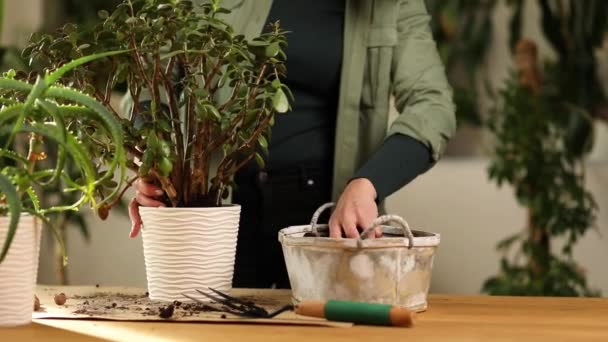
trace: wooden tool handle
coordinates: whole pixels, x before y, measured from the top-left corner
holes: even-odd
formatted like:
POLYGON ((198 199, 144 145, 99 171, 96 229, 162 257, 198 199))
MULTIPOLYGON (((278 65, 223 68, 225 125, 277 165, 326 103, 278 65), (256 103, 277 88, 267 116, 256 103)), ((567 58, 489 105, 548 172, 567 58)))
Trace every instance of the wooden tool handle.
POLYGON ((392 325, 395 326, 410 327, 414 325, 415 312, 410 311, 404 308, 398 307, 392 307, 389 314, 392 325))

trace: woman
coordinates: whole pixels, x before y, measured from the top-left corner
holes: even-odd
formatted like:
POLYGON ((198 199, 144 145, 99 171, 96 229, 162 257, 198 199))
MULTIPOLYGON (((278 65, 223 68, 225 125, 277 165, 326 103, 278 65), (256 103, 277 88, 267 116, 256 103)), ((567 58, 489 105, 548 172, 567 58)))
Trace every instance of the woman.
MULTIPOLYGON (((229 19, 237 31, 249 36, 258 35, 267 22, 279 20, 288 32, 287 65, 288 75, 285 81, 294 93, 295 101, 292 112, 278 116, 273 130, 267 167, 262 171, 252 164, 237 174, 233 202, 243 205, 234 280, 235 287, 290 287, 276 232, 287 226, 305 224, 315 209, 324 203, 337 199, 337 206, 329 221, 331 238, 354 238, 378 216, 378 205, 388 196, 430 168, 438 159, 455 129, 454 109, 450 89, 429 28, 429 18, 423 0, 253 0, 247 1, 224 1, 222 6, 234 9, 229 19), (399 115, 387 131, 390 98, 392 94, 399 115)), ((136 185, 137 193, 129 209, 133 224, 131 236, 136 236, 142 224, 137 209, 139 205, 158 206, 163 204, 153 198, 162 192, 151 184, 140 182, 136 185)))

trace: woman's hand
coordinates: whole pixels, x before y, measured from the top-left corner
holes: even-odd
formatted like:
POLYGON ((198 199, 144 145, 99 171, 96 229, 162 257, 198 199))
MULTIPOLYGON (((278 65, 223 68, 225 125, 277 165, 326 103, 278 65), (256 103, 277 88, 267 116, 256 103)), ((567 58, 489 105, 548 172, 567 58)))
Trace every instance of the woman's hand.
POLYGON ((163 190, 151 183, 149 183, 142 179, 138 179, 134 184, 136 190, 136 194, 129 204, 129 214, 132 224, 130 235, 131 239, 137 236, 142 226, 142 221, 139 212, 139 206, 161 207, 165 207, 164 203, 157 200, 156 198, 164 194, 163 190))
MULTIPOLYGON (((332 215, 329 222, 330 230, 330 237, 335 238, 340 238, 343 230, 347 238, 355 238, 359 237, 359 229, 364 230, 378 217, 378 208, 375 201, 377 196, 376 191, 372 183, 368 179, 362 178, 353 180, 349 183, 342 194, 332 215)), ((370 238, 379 237, 382 235, 382 231, 376 230, 375 234, 370 234, 370 238)))

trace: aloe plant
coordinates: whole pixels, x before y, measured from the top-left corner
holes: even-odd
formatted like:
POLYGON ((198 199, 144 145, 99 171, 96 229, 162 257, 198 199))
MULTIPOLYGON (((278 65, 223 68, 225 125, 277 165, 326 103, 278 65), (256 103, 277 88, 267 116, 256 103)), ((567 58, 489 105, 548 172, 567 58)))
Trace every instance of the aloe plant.
POLYGON ((70 83, 84 89, 112 111, 109 101, 113 88, 126 83, 132 102, 128 119, 122 120, 128 167, 136 173, 136 177, 145 177, 158 183, 166 192, 165 203, 170 206, 219 206, 229 193, 234 174, 252 159, 263 165, 275 113, 288 111, 290 91, 281 79, 285 72, 285 33, 276 22, 265 33, 250 40, 238 34, 221 17, 228 12, 217 0, 196 7, 191 0, 124 0, 113 12, 99 11, 100 21, 90 29, 68 24, 56 35, 37 35, 25 52, 35 67, 52 70, 63 63, 66 57, 111 50, 126 50, 130 52, 89 65, 76 68, 67 77, 70 83))
POLYGON ((55 212, 75 210, 87 204, 96 209, 113 204, 120 196, 119 192, 126 172, 122 129, 119 119, 97 100, 81 91, 62 83, 65 74, 88 63, 124 53, 122 50, 85 56, 69 62, 31 81, 13 70, 6 72, 0 79, 0 136, 2 140, 0 147, 0 214, 9 215, 10 219, 7 236, 0 253, 0 263, 4 260, 12 243, 21 214, 25 212, 36 216, 48 223, 46 215, 55 212), (37 193, 41 190, 60 181, 67 188, 63 191, 73 191, 81 194, 74 203, 63 203, 59 206, 41 208, 37 193), (41 164, 46 157, 46 146, 55 145, 57 152, 56 164, 50 168, 41 164), (90 154, 83 143, 92 141, 83 138, 93 134, 96 141, 108 149, 90 154), (65 172, 64 167, 67 158, 71 158, 78 167, 79 178, 75 179, 65 172), (28 150, 22 149, 25 141, 28 150))

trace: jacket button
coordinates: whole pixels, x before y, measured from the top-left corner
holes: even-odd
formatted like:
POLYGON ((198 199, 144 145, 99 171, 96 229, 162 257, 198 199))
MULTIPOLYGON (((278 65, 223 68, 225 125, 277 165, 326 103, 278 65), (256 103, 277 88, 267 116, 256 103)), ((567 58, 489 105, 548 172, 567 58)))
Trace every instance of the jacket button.
POLYGON ((265 171, 260 171, 258 174, 258 179, 257 179, 259 184, 264 184, 268 182, 268 173, 265 171))

